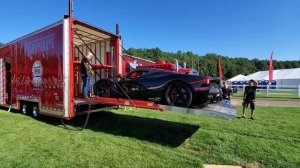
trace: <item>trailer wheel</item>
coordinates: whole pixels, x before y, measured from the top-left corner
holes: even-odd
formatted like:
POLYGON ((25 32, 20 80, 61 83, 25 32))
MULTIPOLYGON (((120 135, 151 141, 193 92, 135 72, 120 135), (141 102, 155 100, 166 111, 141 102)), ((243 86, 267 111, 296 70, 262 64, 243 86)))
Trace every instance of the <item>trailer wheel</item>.
POLYGON ((38 118, 39 116, 39 109, 37 105, 33 105, 32 111, 32 115, 34 118, 38 118))
POLYGON ((21 112, 23 115, 28 115, 28 108, 26 104, 24 103, 23 105, 22 103, 21 112))

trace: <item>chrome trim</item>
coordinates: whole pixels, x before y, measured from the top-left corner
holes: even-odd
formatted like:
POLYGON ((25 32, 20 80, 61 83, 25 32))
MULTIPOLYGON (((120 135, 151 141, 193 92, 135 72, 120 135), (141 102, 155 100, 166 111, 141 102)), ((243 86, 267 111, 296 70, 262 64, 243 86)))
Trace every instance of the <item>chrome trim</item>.
POLYGON ((70 55, 69 51, 70 51, 69 27, 69 18, 67 18, 63 20, 63 82, 64 80, 63 84, 64 98, 63 96, 64 104, 64 117, 68 118, 70 113, 69 112, 69 88, 70 80, 69 71, 70 73, 69 64, 69 59, 70 55))

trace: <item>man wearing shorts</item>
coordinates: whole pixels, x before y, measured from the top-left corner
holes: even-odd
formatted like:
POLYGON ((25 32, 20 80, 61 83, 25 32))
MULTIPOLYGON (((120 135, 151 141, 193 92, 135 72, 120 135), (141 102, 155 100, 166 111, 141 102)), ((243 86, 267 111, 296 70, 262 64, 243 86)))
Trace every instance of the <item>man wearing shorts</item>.
POLYGON ((242 102, 243 108, 243 113, 242 118, 245 118, 246 107, 247 109, 250 103, 251 115, 250 119, 254 120, 253 116, 254 114, 255 106, 256 92, 257 86, 257 82, 255 80, 251 79, 249 82, 249 86, 246 86, 245 89, 243 99, 243 104, 242 102))

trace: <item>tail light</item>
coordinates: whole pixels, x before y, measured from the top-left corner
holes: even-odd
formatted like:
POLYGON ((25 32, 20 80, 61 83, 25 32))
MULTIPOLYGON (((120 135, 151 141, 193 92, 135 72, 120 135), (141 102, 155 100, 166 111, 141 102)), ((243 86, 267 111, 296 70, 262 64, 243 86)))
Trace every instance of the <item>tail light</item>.
POLYGON ((204 79, 204 83, 207 84, 211 83, 210 82, 210 81, 209 77, 205 77, 204 79))

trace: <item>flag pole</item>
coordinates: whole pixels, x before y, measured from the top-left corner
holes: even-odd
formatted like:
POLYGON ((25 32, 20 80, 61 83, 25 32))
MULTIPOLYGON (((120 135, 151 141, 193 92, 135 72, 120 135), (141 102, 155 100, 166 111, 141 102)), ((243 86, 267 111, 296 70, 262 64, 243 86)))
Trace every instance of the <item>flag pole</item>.
POLYGON ((219 57, 218 61, 219 67, 218 65, 219 73, 219 77, 221 81, 223 76, 223 75, 221 61, 221 57, 219 57))
POLYGON ((73 0, 69 0, 69 16, 70 18, 73 17, 73 0))
POLYGON ((272 51, 270 56, 269 69, 269 85, 271 85, 273 78, 273 51, 272 51))

